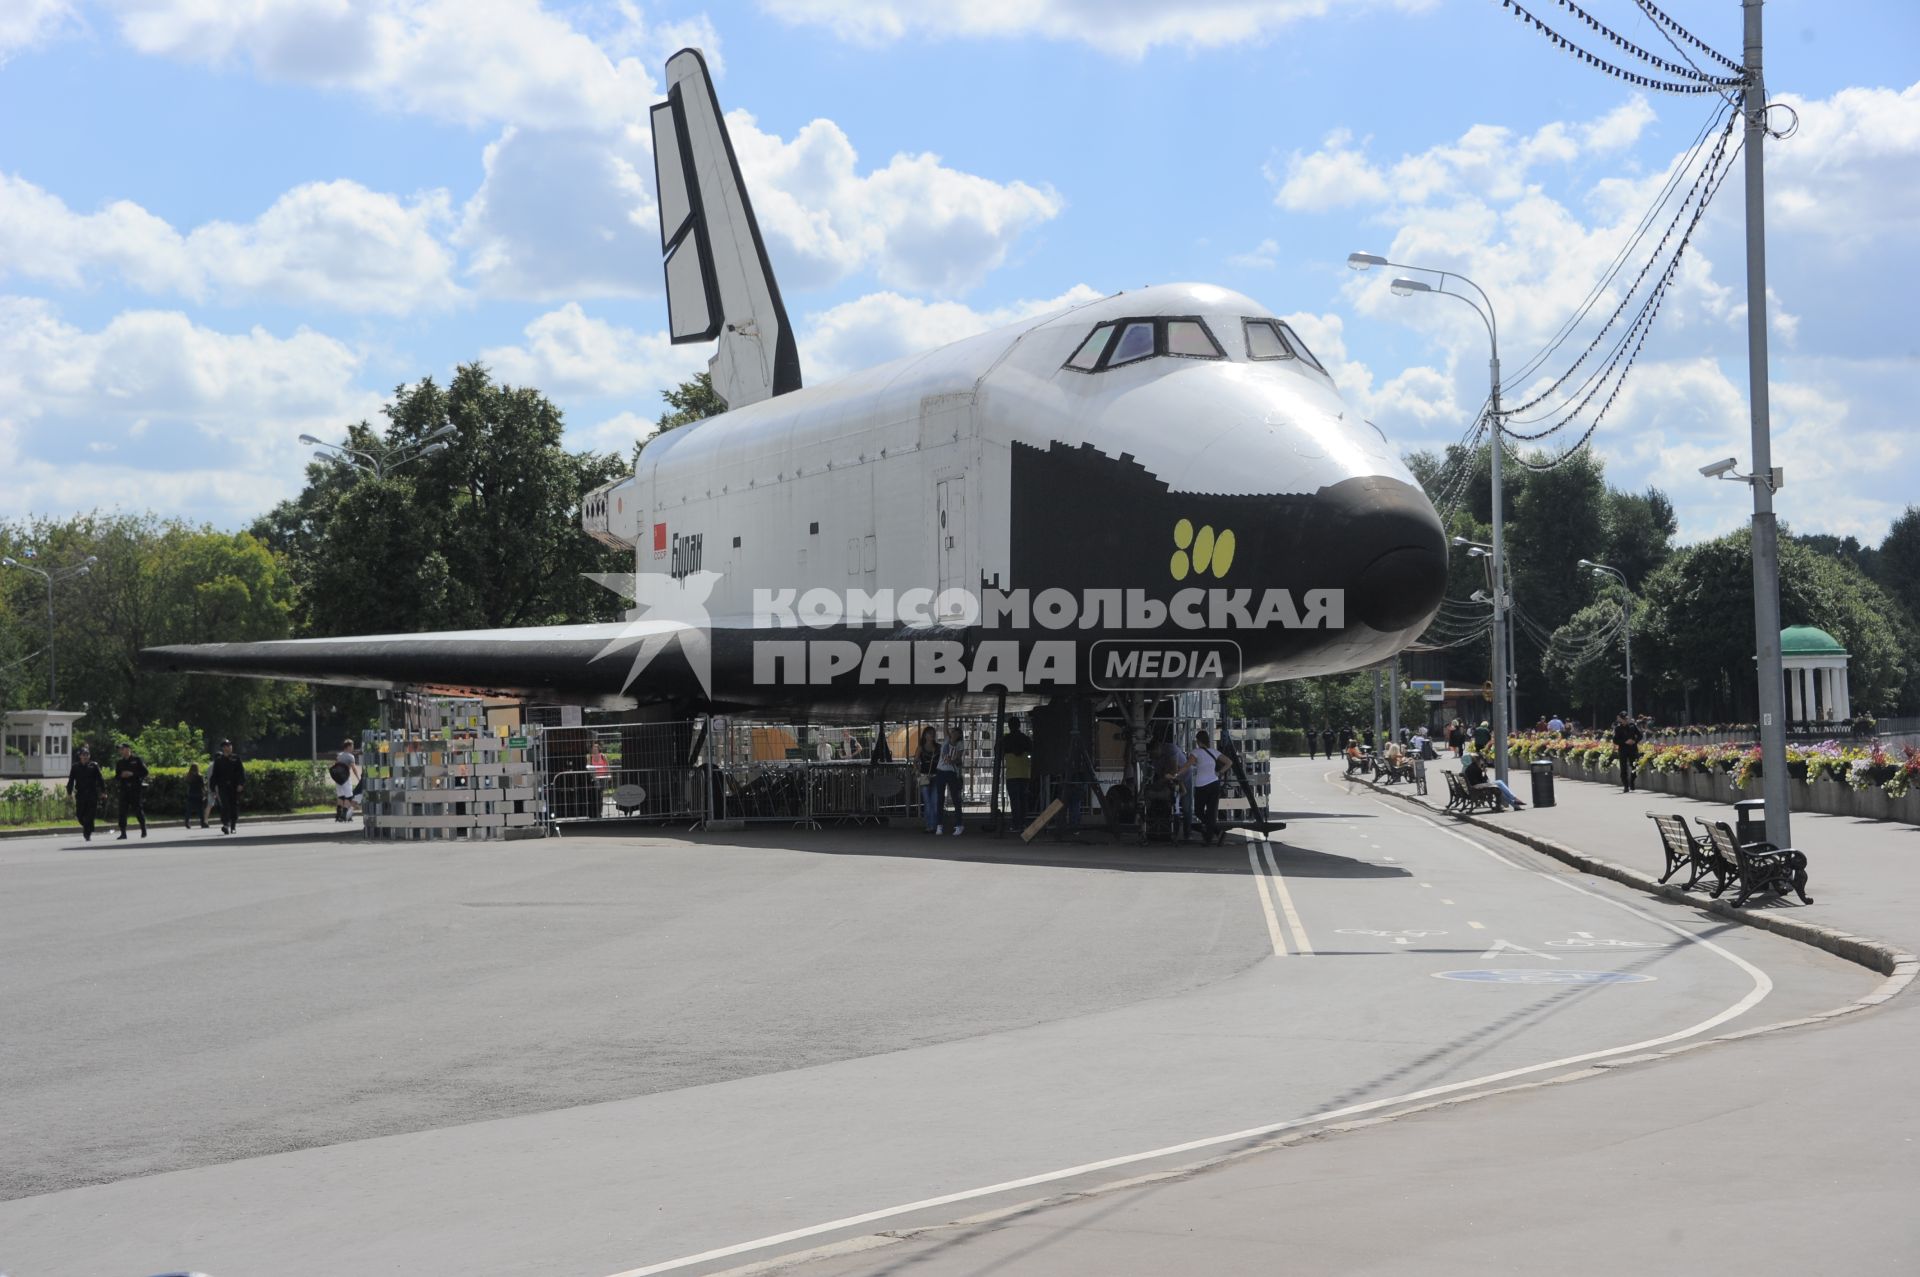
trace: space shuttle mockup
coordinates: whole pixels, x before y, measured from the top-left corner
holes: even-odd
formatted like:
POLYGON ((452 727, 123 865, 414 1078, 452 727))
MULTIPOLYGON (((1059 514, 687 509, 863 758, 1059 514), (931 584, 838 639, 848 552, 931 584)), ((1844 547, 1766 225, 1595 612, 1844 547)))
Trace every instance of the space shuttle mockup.
POLYGON ((674 714, 742 709, 857 719, 1083 694, 1131 696, 1341 672, 1384 659, 1420 634, 1443 597, 1448 550, 1436 513, 1382 433, 1353 413, 1296 331, 1250 297, 1207 284, 1158 285, 1045 314, 817 386, 803 388, 793 334, 702 56, 684 49, 667 62, 667 99, 651 112, 672 340, 717 342, 710 370, 729 411, 651 440, 630 475, 587 495, 585 532, 634 554, 633 578, 610 581, 636 602, 626 621, 503 630, 149 648, 146 662, 170 670, 501 695, 607 706, 657 705, 674 714))

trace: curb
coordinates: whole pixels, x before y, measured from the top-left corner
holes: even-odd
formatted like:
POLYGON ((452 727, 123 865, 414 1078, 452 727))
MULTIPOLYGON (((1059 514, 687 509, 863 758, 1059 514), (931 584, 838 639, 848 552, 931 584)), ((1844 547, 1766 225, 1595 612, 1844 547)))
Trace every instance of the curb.
MULTIPOLYGON (((0 841, 38 837, 54 837, 77 836, 82 833, 80 826, 76 824, 70 826, 39 828, 28 830, 0 830, 0 841)), ((273 824, 298 821, 327 819, 327 813, 292 814, 285 813, 256 815, 243 814, 246 825, 273 824)), ((167 823, 149 818, 149 826, 159 827, 167 823)), ((96 826, 97 829, 111 826, 96 826)))
POLYGON ((1610 879, 1657 897, 1823 949, 1888 977, 1881 990, 1848 1006, 1876 1005, 1906 987, 1920 972, 1920 958, 1883 942, 1826 926, 1764 912, 1733 908, 1729 902, 1702 897, 1659 882, 1648 874, 1582 852, 1542 836, 1488 822, 1478 817, 1445 812, 1408 796, 1374 788, 1371 793, 1403 802, 1437 818, 1443 816, 1520 844, 1594 876, 1610 879))

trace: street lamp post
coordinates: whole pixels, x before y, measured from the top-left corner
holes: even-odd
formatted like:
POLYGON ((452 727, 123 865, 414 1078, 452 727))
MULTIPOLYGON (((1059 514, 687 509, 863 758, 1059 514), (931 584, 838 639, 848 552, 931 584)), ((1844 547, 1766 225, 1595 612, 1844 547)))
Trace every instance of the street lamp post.
POLYGON ((97 562, 97 556, 89 555, 78 564, 49 572, 9 556, 0 559, 0 565, 22 569, 41 576, 46 583, 48 640, 47 645, 49 672, 49 709, 57 708, 57 660, 55 638, 55 619, 53 589, 55 581, 88 575, 92 566, 97 562))
POLYGON ((1379 266, 1439 276, 1442 284, 1438 288, 1421 281, 1403 277, 1392 280, 1391 289, 1396 296, 1424 293, 1453 297, 1470 306, 1481 317, 1490 337, 1490 391, 1488 415, 1491 431, 1492 560, 1493 588, 1494 740, 1497 778, 1508 780, 1508 711, 1512 693, 1508 683, 1509 643, 1506 636, 1506 615, 1512 601, 1505 587, 1500 378, 1496 317, 1490 299, 1480 286, 1458 273, 1394 262, 1375 254, 1355 252, 1346 259, 1353 269, 1364 270, 1379 266), (1461 293, 1446 291, 1445 280, 1458 280, 1480 296, 1480 304, 1461 293))
POLYGON ((1631 640, 1630 636, 1632 596, 1625 575, 1618 569, 1586 559, 1581 559, 1577 565, 1591 570, 1595 576, 1610 577, 1618 582, 1622 590, 1623 628, 1623 642, 1625 665, 1626 712, 1630 719, 1634 717, 1632 686, 1631 640))
POLYGON ((349 464, 372 473, 378 479, 384 479, 390 472, 419 459, 445 450, 450 446, 449 437, 457 433, 457 427, 449 422, 425 436, 416 443, 402 448, 384 458, 375 453, 326 442, 308 434, 297 437, 300 443, 335 453, 349 464))

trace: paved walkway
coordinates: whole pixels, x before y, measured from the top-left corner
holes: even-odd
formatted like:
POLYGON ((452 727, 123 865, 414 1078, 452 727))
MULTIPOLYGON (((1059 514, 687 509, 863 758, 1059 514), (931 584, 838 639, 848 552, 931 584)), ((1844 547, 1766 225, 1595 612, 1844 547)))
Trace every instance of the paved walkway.
MULTIPOLYGON (((1908 1274, 1920 1270, 1920 1091, 1913 1079, 1920 1044, 1920 990, 1826 1024, 1719 1044, 1574 1082, 1511 1092, 1264 1152, 1208 1169, 977 1221, 934 1228, 861 1250, 859 1242, 791 1267, 800 1273, 1033 1274, 1302 1271, 1323 1274, 1651 1273, 1908 1274)), ((1920 944, 1920 829, 1797 813, 1793 840, 1811 856, 1813 907, 1790 906, 1797 915, 1913 949, 1920 944)), ((1495 818, 1611 861, 1660 872, 1661 856, 1646 810, 1725 814, 1727 809, 1657 794, 1625 796, 1602 786, 1561 780, 1558 806, 1495 818)), ((1298 788, 1310 772, 1345 786, 1325 763, 1277 763, 1298 788)))

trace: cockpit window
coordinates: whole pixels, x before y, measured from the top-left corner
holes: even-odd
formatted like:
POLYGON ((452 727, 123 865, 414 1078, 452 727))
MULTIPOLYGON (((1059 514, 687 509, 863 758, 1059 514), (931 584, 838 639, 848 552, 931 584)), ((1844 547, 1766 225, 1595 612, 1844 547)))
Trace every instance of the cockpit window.
POLYGON ((1091 372, 1105 352, 1115 330, 1114 324, 1108 323, 1097 326, 1068 361, 1066 366, 1077 370, 1091 372))
POLYGON ((1121 319, 1100 324, 1086 337, 1063 367, 1077 371, 1091 373, 1160 356, 1221 360, 1227 355, 1199 316, 1172 317, 1121 319))
POLYGON ((1155 352, 1154 324, 1150 321, 1134 321, 1127 324, 1121 331, 1108 362, 1109 367, 1151 357, 1155 352))
POLYGON ((1282 322, 1279 326, 1282 335, 1298 356, 1318 371, 1325 373, 1324 367, 1291 327, 1282 322))
POLYGON ((1324 375, 1326 370, 1290 326, 1276 319, 1248 318, 1243 321, 1249 358, 1259 360, 1299 359, 1310 367, 1324 375))
POLYGON ((1204 325, 1199 320, 1185 319, 1175 319, 1167 321, 1167 354, 1180 357, 1222 359, 1224 354, 1204 325))
POLYGON ((1263 360, 1291 358, 1292 354, 1274 321, 1249 319, 1244 321, 1249 357, 1255 360, 1263 360))

